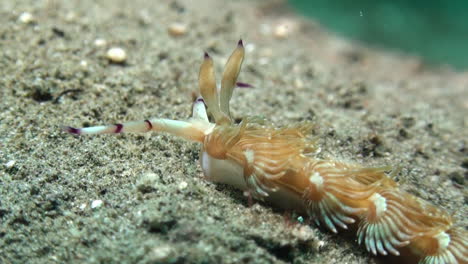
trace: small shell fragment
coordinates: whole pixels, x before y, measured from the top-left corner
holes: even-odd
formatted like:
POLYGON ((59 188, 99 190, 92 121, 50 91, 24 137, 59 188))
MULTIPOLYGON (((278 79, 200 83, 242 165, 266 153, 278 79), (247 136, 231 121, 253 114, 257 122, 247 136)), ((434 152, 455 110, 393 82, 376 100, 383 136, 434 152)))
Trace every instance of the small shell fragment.
POLYGON ((167 245, 162 245, 160 246, 154 247, 150 252, 149 257, 152 261, 159 262, 168 262, 172 254, 173 256, 173 248, 167 245))
POLYGON ((127 57, 125 50, 119 47, 113 47, 115 48, 110 48, 107 52, 107 57, 111 62, 116 63, 124 63, 127 57))
POLYGON ((251 43, 249 43, 245 45, 245 51, 248 53, 252 53, 255 49, 255 47, 256 49, 255 44, 251 43))
POLYGON ((8 170, 9 169, 13 168, 15 166, 16 162, 15 160, 11 160, 9 161, 5 164, 5 166, 8 170))
POLYGON ((293 236, 303 241, 306 241, 313 240, 315 236, 314 232, 309 226, 305 225, 297 225, 292 231, 293 236))
POLYGON ((77 16, 77 14, 75 12, 71 11, 67 13, 66 13, 65 17, 65 21, 70 22, 72 22, 76 20, 77 16))
POLYGON ((274 37, 275 37, 279 39, 283 39, 287 37, 290 33, 290 29, 287 24, 279 24, 281 25, 277 25, 274 30, 274 37))
POLYGON ((183 189, 187 188, 188 184, 187 182, 183 181, 181 182, 180 182, 178 186, 179 190, 183 190, 183 189))
POLYGON ((178 22, 170 24, 168 28, 168 32, 171 36, 176 37, 185 35, 187 32, 187 25, 183 23, 179 23, 178 22))
POLYGON ((273 36, 278 39, 284 39, 291 35, 292 33, 297 31, 299 27, 299 24, 295 21, 288 19, 283 19, 274 27, 273 32, 273 36))
POLYGON ((30 24, 30 23, 34 22, 34 18, 32 14, 28 12, 23 12, 23 14, 22 12, 18 18, 18 20, 22 23, 26 24, 30 24))
POLYGON ((106 40, 101 38, 98 38, 94 40, 94 45, 97 47, 102 47, 106 45, 107 44, 106 40))
POLYGON ((91 204, 91 207, 92 209, 101 207, 103 205, 103 201, 101 200, 93 200, 91 204))
POLYGON ((326 244, 325 241, 319 240, 320 241, 315 241, 315 248, 317 251, 323 248, 325 245, 326 244))

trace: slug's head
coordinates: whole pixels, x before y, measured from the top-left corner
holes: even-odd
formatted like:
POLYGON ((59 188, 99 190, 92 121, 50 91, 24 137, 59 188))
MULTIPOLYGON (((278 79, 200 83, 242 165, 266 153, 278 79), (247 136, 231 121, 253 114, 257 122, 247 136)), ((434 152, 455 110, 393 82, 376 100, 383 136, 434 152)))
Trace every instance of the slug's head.
MULTIPOLYGON (((154 119, 142 122, 136 124, 126 125, 124 130, 140 131, 141 130, 150 130, 167 132, 184 138, 190 140, 205 143, 207 136, 211 134, 216 126, 229 126, 233 124, 229 109, 229 103, 233 90, 237 84, 236 81, 240 70, 244 55, 244 48, 241 39, 236 48, 229 59, 225 67, 221 84, 221 88, 218 96, 218 91, 214 74, 213 62, 210 56, 205 52, 204 59, 200 69, 199 78, 199 87, 202 97, 198 97, 193 104, 193 110, 192 117, 187 121, 181 121, 165 119, 154 119), (211 114, 214 120, 214 124, 210 122, 207 113, 211 114), (205 103, 209 111, 205 110, 205 103)), ((67 131, 75 134, 86 132, 90 133, 95 131, 114 132, 115 134, 116 129, 112 127, 104 127, 102 128, 91 128, 87 130, 83 130, 76 131, 71 128, 67 131)), ((243 83, 238 84, 242 87, 247 87, 250 85, 243 83)), ((123 127, 123 125, 117 128, 120 133, 123 127)))
POLYGON ((201 165, 207 179, 217 182, 223 182, 244 189, 245 185, 243 178, 243 168, 231 161, 227 160, 224 155, 227 150, 224 138, 231 138, 230 133, 224 133, 221 131, 229 131, 236 130, 230 111, 229 103, 235 87, 250 87, 249 84, 236 82, 238 77, 244 57, 245 52, 242 40, 239 40, 236 48, 231 55, 226 64, 222 76, 220 89, 218 89, 216 82, 212 58, 205 51, 203 63, 200 68, 199 77, 199 87, 202 98, 197 98, 194 104, 193 115, 193 120, 203 120, 203 122, 208 122, 207 112, 211 115, 215 123, 212 126, 205 134, 201 156, 201 165), (203 99, 207 107, 207 111, 202 103, 203 99))
MULTIPOLYGON (((202 97, 198 97, 195 101, 193 107, 193 113, 190 121, 196 130, 200 131, 205 136, 199 137, 198 142, 206 143, 206 136, 210 134, 216 126, 229 126, 233 125, 233 120, 230 111, 229 104, 233 91, 236 86, 245 87, 250 87, 250 85, 243 83, 237 83, 237 79, 239 74, 244 57, 245 52, 242 40, 239 40, 236 48, 231 55, 226 64, 222 76, 220 89, 218 89, 215 77, 213 62, 212 58, 205 51, 203 61, 199 73, 199 90, 202 97), (209 123, 208 114, 212 116, 214 123, 209 123), (207 109, 204 108, 206 104, 207 109)), ((214 148, 218 149, 223 146, 215 146, 218 144, 211 144, 210 148, 214 148)))

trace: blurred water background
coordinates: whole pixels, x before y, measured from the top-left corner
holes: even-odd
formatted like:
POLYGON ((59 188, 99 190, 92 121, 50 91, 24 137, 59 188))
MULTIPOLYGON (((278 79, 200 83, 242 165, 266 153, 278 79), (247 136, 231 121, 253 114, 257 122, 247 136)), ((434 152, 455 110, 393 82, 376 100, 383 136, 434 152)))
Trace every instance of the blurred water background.
POLYGON ((318 21, 328 29, 341 35, 375 46, 382 47, 420 56, 425 62, 436 65, 450 65, 459 70, 468 70, 468 0, 453 0, 449 1, 437 0, 418 1, 402 0, 288 0, 293 8, 299 12, 318 21))

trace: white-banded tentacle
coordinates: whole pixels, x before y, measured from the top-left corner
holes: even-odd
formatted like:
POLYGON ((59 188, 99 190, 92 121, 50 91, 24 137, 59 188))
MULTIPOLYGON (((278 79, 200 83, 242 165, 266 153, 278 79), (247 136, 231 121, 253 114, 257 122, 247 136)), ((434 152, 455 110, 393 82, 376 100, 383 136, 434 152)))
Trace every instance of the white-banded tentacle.
POLYGON ((81 128, 65 127, 65 131, 72 134, 82 135, 91 134, 107 134, 130 133, 139 133, 153 131, 169 133, 173 135, 182 137, 188 140, 203 142, 205 135, 211 132, 214 126, 214 124, 200 120, 190 119, 192 120, 184 121, 160 118, 153 118, 153 119, 138 121, 134 121, 104 126, 97 126, 81 128))

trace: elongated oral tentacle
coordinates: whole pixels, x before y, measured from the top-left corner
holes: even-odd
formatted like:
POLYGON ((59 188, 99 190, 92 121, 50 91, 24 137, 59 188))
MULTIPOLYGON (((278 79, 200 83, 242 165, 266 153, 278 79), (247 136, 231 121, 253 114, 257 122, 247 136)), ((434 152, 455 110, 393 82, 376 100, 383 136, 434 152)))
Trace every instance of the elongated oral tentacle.
POLYGON ((64 130, 69 133, 79 135, 104 134, 131 133, 137 133, 153 131, 162 132, 166 132, 192 141, 203 142, 205 135, 210 132, 214 125, 203 121, 194 119, 187 121, 182 121, 176 120, 155 118, 154 119, 139 121, 135 121, 104 126, 97 126, 81 128, 65 127, 64 130))

